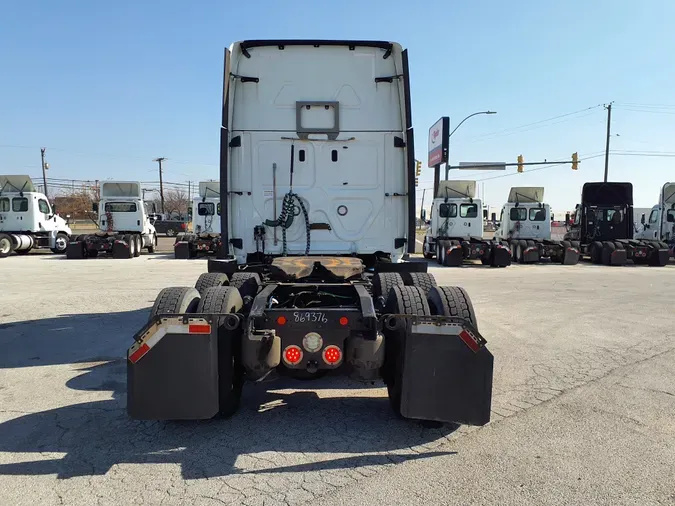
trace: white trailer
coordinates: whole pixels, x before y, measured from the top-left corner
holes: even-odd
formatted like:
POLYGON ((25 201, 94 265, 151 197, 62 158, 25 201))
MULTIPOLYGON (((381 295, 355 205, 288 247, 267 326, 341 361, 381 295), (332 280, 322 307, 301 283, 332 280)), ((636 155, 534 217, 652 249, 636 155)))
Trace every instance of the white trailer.
POLYGON ((502 208, 499 220, 500 224, 496 231, 494 236, 496 240, 504 240, 508 243, 513 261, 521 263, 535 263, 545 259, 550 261, 567 265, 577 264, 579 260, 579 245, 566 240, 558 241, 551 239, 551 226, 552 218, 550 206, 544 202, 544 187, 511 187, 509 194, 508 201, 502 208))
POLYGON ((650 240, 659 241, 669 249, 669 255, 675 258, 675 183, 669 182, 664 184, 661 190, 658 204, 652 207, 648 220, 643 212, 640 219, 641 229, 635 235, 634 239, 650 240))
POLYGON ((423 253, 426 259, 436 258, 438 264, 446 266, 459 266, 466 260, 480 260, 483 264, 498 267, 505 267, 511 263, 509 250, 506 241, 487 240, 483 238, 484 228, 484 220, 481 200, 475 197, 476 181, 456 180, 439 181, 438 191, 432 203, 430 218, 431 223, 426 232, 423 244, 423 253))
POLYGON ((176 259, 190 259, 200 254, 214 254, 221 249, 221 218, 220 181, 201 181, 199 185, 199 194, 193 198, 191 209, 192 232, 178 234, 174 246, 174 254, 176 259))
POLYGON ((19 255, 27 254, 33 249, 49 249, 56 254, 64 254, 72 233, 66 221, 57 214, 54 207, 43 193, 37 192, 30 177, 25 175, 1 175, 0 180, 0 258, 5 258, 13 252, 19 255))
POLYGON ((66 256, 70 259, 95 258, 101 253, 110 255, 114 258, 129 258, 138 257, 144 248, 150 253, 154 253, 157 243, 157 236, 151 217, 155 210, 149 208, 150 204, 143 201, 140 183, 131 181, 107 181, 101 182, 100 193, 100 202, 93 204, 93 211, 98 213, 98 223, 99 231, 95 234, 79 235, 68 244, 66 256))

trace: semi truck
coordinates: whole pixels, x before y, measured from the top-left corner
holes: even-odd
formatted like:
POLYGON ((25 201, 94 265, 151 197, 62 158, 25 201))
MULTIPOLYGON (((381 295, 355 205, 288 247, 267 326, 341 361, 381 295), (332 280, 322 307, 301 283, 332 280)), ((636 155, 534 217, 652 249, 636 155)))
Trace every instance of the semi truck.
POLYGON ((68 259, 96 258, 100 254, 105 254, 117 259, 138 257, 144 248, 150 253, 154 253, 157 243, 157 236, 151 217, 155 210, 152 205, 145 202, 141 195, 141 183, 132 181, 118 181, 108 180, 101 183, 100 190, 100 201, 92 204, 93 212, 98 213, 98 223, 99 231, 94 234, 79 235, 69 242, 66 253, 68 259))
POLYGON ((456 180, 439 181, 438 189, 431 206, 430 225, 426 231, 423 243, 423 254, 426 259, 436 258, 438 264, 445 266, 460 266, 466 260, 481 260, 482 264, 497 267, 504 267, 511 264, 511 256, 508 244, 505 240, 487 240, 483 238, 484 222, 481 200, 475 197, 476 181, 456 180))
POLYGON ((669 182, 664 184, 661 190, 658 204, 652 207, 648 220, 643 213, 640 220, 642 228, 635 235, 635 239, 642 240, 650 240, 662 242, 668 247, 670 256, 675 258, 675 183, 669 182))
POLYGON ((415 163, 407 51, 396 42, 336 40, 248 40, 235 43, 225 50, 220 159, 221 248, 194 285, 168 287, 159 292, 146 324, 138 330, 127 353, 127 410, 130 418, 145 420, 191 420, 233 416, 239 407, 244 381, 260 381, 275 373, 305 380, 329 374, 344 374, 368 383, 383 379, 394 413, 408 419, 481 425, 489 421, 492 390, 493 357, 481 335, 469 295, 462 287, 440 286, 426 270, 427 263, 404 258, 415 249, 415 163), (274 246, 273 227, 279 228, 280 240, 274 246))
POLYGON ((520 263, 535 263, 545 260, 566 265, 576 265, 579 261, 579 243, 566 240, 560 241, 552 240, 551 230, 552 216, 549 204, 544 202, 544 187, 512 187, 509 192, 508 201, 502 208, 499 220, 500 224, 494 235, 495 240, 505 240, 509 245, 512 261, 520 263))
POLYGON ((581 203, 576 206, 570 230, 565 235, 565 240, 572 242, 579 241, 579 250, 582 258, 587 257, 595 264, 614 265, 625 265, 628 260, 632 260, 635 264, 648 264, 652 266, 665 266, 668 262, 669 253, 667 245, 661 241, 650 239, 633 239, 633 188, 630 182, 588 182, 582 187, 581 203))
POLYGON ((215 254, 221 246, 221 218, 220 185, 219 181, 204 181, 199 183, 199 193, 193 200, 191 209, 192 225, 192 232, 181 233, 177 235, 174 245, 174 255, 176 259, 186 259, 193 258, 201 254, 215 254))
POLYGON ((55 254, 64 254, 72 232, 66 220, 59 216, 45 194, 37 191, 30 177, 25 175, 1 175, 0 180, 0 258, 6 258, 13 252, 19 255, 27 254, 33 249, 49 249, 55 254))

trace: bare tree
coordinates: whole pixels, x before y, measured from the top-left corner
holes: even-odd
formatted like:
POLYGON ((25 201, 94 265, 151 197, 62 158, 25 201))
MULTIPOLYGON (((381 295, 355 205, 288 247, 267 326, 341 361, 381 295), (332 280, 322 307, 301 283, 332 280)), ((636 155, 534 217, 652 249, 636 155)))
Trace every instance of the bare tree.
POLYGON ((189 204, 187 194, 183 189, 172 189, 165 192, 164 204, 165 212, 171 216, 175 215, 186 216, 189 204))

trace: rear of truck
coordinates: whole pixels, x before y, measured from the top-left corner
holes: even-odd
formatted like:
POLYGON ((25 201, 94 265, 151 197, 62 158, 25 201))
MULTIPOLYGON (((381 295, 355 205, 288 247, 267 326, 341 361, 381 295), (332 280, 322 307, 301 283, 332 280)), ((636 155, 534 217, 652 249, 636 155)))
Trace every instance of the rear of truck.
POLYGON ((221 216, 220 187, 219 181, 201 181, 199 185, 199 195, 193 198, 191 210, 192 231, 178 234, 174 246, 174 255, 176 259, 191 259, 201 254, 212 255, 221 250, 221 216))
POLYGON ((480 332, 469 295, 459 287, 439 287, 422 262, 404 262, 403 255, 414 247, 414 167, 407 54, 397 43, 376 41, 240 41, 226 51, 220 183, 222 251, 192 287, 169 287, 159 293, 146 325, 137 332, 128 354, 128 413, 136 419, 196 419, 233 415, 239 406, 243 383, 277 374, 308 380, 328 374, 343 374, 362 381, 384 380, 394 412, 406 418, 484 425, 490 418, 493 359, 480 332))

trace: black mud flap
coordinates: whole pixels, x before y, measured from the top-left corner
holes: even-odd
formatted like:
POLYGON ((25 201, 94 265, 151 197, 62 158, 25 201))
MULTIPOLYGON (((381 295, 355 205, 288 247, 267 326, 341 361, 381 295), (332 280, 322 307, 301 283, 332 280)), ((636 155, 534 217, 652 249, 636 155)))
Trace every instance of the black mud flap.
POLYGON ((420 260, 409 260, 411 261, 395 262, 377 262, 374 268, 375 273, 395 272, 402 273, 424 273, 428 271, 428 263, 420 260))
POLYGON ((87 257, 86 250, 86 244, 82 241, 73 241, 68 243, 66 250, 66 259, 83 259, 87 257))
POLYGON ((602 250, 601 255, 602 255, 601 259, 603 264, 607 265, 622 266, 626 264, 627 260, 627 253, 625 249, 616 249, 612 250, 605 245, 602 250))
POLYGON ((487 424, 490 420, 493 373, 493 356, 485 346, 485 341, 480 335, 477 330, 466 325, 452 324, 439 325, 434 323, 410 323, 406 340, 403 373, 401 405, 401 414, 407 418, 445 422, 451 422, 481 426, 487 424))
POLYGON ((232 258, 221 259, 217 258, 209 258, 207 264, 207 271, 210 273, 216 272, 217 273, 222 273, 230 275, 235 273, 238 269, 237 263, 236 259, 232 258))
POLYGON ((538 248, 534 247, 527 247, 523 252, 523 263, 536 263, 540 261, 540 257, 538 248))
POLYGON ((115 259, 125 259, 132 258, 131 252, 129 244, 124 241, 119 240, 115 240, 113 244, 112 251, 112 257, 115 259))
POLYGON ((496 267, 505 267, 511 265, 511 252, 509 248, 505 246, 501 245, 493 245, 491 252, 491 266, 496 267))
MULTIPOLYGON (((209 333, 194 333, 174 332, 170 330, 188 330, 190 325, 173 325, 152 333, 149 338, 136 343, 128 352, 127 367, 127 412, 132 419, 147 420, 190 420, 209 419, 215 416, 219 410, 218 387, 218 362, 217 329, 214 324, 209 333), (153 342, 161 332, 159 341, 153 342)), ((154 326, 150 325, 138 334, 142 335, 154 326)))
POLYGON ((186 241, 179 241, 174 244, 174 253, 175 259, 191 259, 191 253, 190 244, 186 241))
POLYGON ((447 244, 443 247, 446 247, 446 253, 444 256, 444 260, 443 265, 447 267, 453 267, 462 266, 464 259, 464 252, 462 246, 458 244, 456 245, 451 245, 447 244))
POLYGON ((649 259, 649 266, 665 266, 669 263, 669 259, 670 253, 668 249, 656 248, 651 251, 649 259))
POLYGON ((576 248, 570 247, 564 247, 562 265, 575 265, 579 262, 580 258, 580 252, 576 248))

